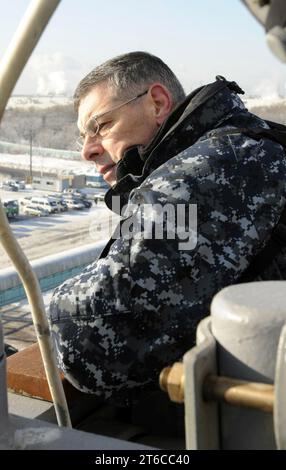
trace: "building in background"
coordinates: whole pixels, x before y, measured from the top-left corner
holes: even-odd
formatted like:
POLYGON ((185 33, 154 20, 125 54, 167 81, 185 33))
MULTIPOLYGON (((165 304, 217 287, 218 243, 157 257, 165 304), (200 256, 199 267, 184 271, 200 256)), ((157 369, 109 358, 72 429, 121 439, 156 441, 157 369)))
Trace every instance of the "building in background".
POLYGON ((86 183, 86 175, 80 175, 51 175, 49 176, 37 176, 33 178, 32 185, 33 189, 38 189, 42 190, 51 191, 61 192, 65 189, 72 188, 77 188, 81 189, 85 187, 86 183))

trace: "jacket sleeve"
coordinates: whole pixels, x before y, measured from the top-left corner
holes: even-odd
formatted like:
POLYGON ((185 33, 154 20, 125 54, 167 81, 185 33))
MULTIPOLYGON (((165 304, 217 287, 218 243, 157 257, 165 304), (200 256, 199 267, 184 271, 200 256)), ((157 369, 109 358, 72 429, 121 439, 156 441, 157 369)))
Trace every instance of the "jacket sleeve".
MULTIPOLYGON (((107 256, 94 262, 79 275, 67 281, 55 290, 50 306, 50 322, 61 368, 73 385, 85 392, 94 393, 118 404, 132 402, 145 390, 158 388, 158 379, 161 369, 179 359, 194 344, 196 325, 208 313, 212 297, 221 288, 234 282, 248 265, 251 259, 266 242, 271 230, 278 221, 285 192, 285 180, 286 170, 284 154, 280 146, 269 141, 259 142, 246 138, 225 136, 219 140, 205 139, 178 155, 156 170, 131 194, 130 203, 135 203, 133 232, 123 233, 114 242, 107 256), (164 237, 160 239, 142 236, 142 207, 148 206, 148 221, 157 219, 160 208, 164 203, 175 207, 197 205, 197 240, 192 249, 182 248, 180 235, 175 233, 166 238, 167 221, 164 221, 164 237)), ((190 221, 186 215, 186 223, 190 228, 190 221)))

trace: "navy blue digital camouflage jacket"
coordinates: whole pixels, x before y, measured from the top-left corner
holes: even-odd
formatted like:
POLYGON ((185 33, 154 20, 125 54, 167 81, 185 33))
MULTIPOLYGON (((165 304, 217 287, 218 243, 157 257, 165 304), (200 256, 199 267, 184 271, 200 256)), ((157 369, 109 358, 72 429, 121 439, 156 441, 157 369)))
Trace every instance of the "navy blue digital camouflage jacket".
MULTIPOLYGON (((106 203, 110 206, 113 197, 118 196, 125 209, 121 224, 133 220, 133 229, 110 240, 100 258, 84 269, 82 273, 68 280, 55 290, 50 306, 50 321, 60 366, 68 380, 76 387, 85 392, 97 394, 114 403, 123 404, 136 401, 144 391, 157 389, 160 370, 180 359, 194 343, 198 321, 209 314, 210 303, 214 295, 225 286, 236 283, 253 258, 266 243, 279 219, 285 199, 286 159, 283 149, 279 144, 267 139, 254 140, 236 129, 268 127, 264 121, 248 112, 237 94, 240 90, 235 82, 218 81, 196 90, 171 114, 147 148, 131 148, 118 164, 116 185, 106 194, 106 203), (183 246, 174 221, 163 220, 164 236, 158 239, 149 232, 149 237, 142 237, 142 225, 146 216, 152 229, 162 207, 168 203, 170 208, 197 207, 197 236, 192 232, 192 248, 183 246), (148 207, 146 215, 141 207, 148 207)), ((283 253, 261 277, 274 279, 283 277, 286 272, 285 259, 283 253)))

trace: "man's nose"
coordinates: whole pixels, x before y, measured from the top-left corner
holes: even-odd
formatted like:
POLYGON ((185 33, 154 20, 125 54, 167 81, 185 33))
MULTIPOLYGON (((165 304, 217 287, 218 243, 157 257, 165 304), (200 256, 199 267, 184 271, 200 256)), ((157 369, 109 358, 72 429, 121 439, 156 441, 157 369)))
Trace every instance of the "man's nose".
POLYGON ((93 161, 96 157, 101 155, 104 153, 104 149, 102 145, 98 136, 92 137, 86 136, 81 153, 82 158, 88 161, 93 161))

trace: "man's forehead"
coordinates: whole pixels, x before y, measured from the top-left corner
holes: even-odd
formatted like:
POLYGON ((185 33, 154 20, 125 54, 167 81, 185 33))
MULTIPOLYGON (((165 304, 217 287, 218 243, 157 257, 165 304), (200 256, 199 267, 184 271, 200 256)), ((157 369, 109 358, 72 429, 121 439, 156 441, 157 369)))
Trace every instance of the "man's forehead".
POLYGON ((106 84, 99 84, 94 87, 81 99, 78 110, 78 125, 79 129, 83 129, 86 123, 91 116, 95 114, 98 115, 108 110, 116 100, 114 92, 111 87, 106 84))

